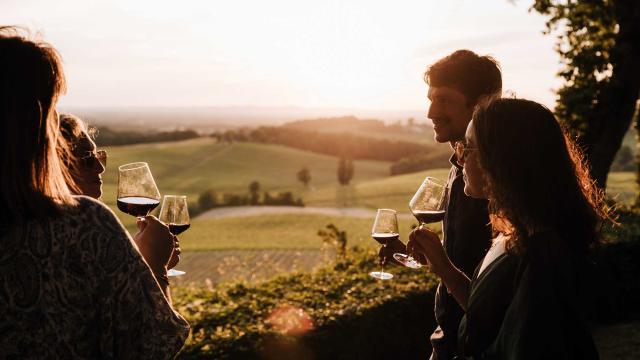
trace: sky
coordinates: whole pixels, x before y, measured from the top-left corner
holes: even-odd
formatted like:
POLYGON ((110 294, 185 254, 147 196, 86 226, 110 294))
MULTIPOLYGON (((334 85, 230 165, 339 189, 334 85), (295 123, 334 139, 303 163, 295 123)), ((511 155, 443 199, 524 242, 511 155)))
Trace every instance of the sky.
POLYGON ((420 1, 302 0, 188 0, 176 1, 154 0, 0 0, 0 24, 25 26, 56 47, 62 56, 69 89, 59 104, 70 107, 269 107, 350 108, 377 110, 414 110, 427 109, 426 86, 422 78, 427 65, 457 49, 463 48, 494 56, 502 65, 504 89, 552 107, 555 101, 553 92, 561 83, 556 74, 560 67, 554 48, 555 37, 543 35, 545 17, 528 11, 531 1, 485 0, 424 0, 420 1))

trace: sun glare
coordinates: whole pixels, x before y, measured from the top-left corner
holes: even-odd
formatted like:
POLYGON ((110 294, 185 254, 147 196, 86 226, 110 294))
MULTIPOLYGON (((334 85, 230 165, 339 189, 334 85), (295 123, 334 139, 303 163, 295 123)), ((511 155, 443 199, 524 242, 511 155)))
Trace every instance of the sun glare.
POLYGON ((60 104, 74 106, 270 106, 335 107, 377 109, 425 109, 425 87, 421 74, 430 62, 460 48, 469 48, 482 54, 491 53, 503 64, 505 88, 552 106, 554 97, 550 89, 556 86, 555 73, 558 67, 552 37, 545 37, 540 33, 544 26, 543 18, 527 12, 528 5, 498 0, 483 2, 464 0, 441 2, 433 0, 404 2, 396 5, 380 1, 296 1, 292 0, 216 2, 194 0, 178 4, 167 1, 122 1, 89 3, 78 0, 62 0, 53 4, 30 1, 8 0, 0 17, 0 23, 21 24, 40 31, 62 53, 69 82, 69 92, 60 104))

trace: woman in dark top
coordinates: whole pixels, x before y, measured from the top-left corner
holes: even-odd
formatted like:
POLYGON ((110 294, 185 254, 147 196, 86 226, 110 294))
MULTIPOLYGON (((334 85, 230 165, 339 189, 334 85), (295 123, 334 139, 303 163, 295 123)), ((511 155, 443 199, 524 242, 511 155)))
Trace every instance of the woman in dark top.
POLYGON ((466 312, 459 329, 459 358, 488 359, 597 359, 598 355, 584 318, 584 307, 589 248, 599 241, 599 226, 607 214, 602 201, 602 193, 596 189, 588 175, 580 154, 565 135, 551 112, 543 106, 534 102, 520 99, 498 99, 479 107, 469 125, 464 141, 456 145, 457 157, 463 167, 466 194, 473 198, 488 198, 492 227, 496 235, 491 248, 470 279, 450 262, 436 234, 424 228, 416 229, 410 236, 408 251, 426 256, 433 272, 440 276, 450 292, 466 312))

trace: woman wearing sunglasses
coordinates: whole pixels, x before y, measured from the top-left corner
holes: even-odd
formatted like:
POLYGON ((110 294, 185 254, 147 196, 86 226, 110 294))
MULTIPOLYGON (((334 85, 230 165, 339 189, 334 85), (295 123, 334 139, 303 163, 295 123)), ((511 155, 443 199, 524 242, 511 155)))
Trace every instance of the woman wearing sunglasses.
POLYGON ((588 279, 588 257, 590 248, 600 240, 599 227, 607 215, 602 196, 589 177, 579 152, 565 135, 551 112, 539 103, 520 99, 498 99, 479 107, 467 129, 465 140, 456 145, 457 157, 464 169, 465 193, 471 197, 488 199, 494 237, 492 246, 470 280, 450 262, 436 234, 423 227, 412 232, 408 246, 410 252, 422 254, 429 260, 432 271, 440 277, 466 313, 459 327, 458 355, 463 359, 596 359, 598 355, 582 311, 588 279))
POLYGON ((76 193, 98 199, 102 196, 102 174, 106 169, 107 154, 105 150, 97 150, 96 145, 92 138, 93 132, 89 130, 84 121, 71 114, 62 114, 59 116, 60 126, 60 134, 59 141, 63 142, 59 147, 59 152, 62 162, 67 166, 69 178, 66 181, 68 186, 76 193))
MULTIPOLYGON (((83 120, 71 114, 64 113, 59 115, 60 127, 60 134, 58 147, 60 158, 67 168, 66 183, 73 193, 91 197, 95 199, 100 199, 102 195, 102 180, 101 175, 105 171, 107 163, 107 150, 98 150, 93 138, 94 130, 89 128, 83 120)), ((153 243, 143 244, 141 233, 150 222, 156 225, 162 225, 155 217, 149 216, 143 221, 138 221, 138 226, 141 232, 133 236, 138 246, 147 263, 154 264, 163 260, 155 258, 153 243)), ((167 269, 172 269, 179 263, 181 251, 178 237, 166 233, 167 240, 174 242, 174 250, 167 264, 167 269)))
MULTIPOLYGON (((65 88, 65 79, 59 54, 52 46, 39 40, 31 40, 17 28, 0 26, 0 167, 0 321, 0 359, 50 359, 69 358, 92 359, 173 359, 189 335, 189 325, 172 307, 166 268, 152 265, 141 256, 141 252, 113 213, 102 204, 86 196, 74 196, 67 185, 66 167, 62 165, 58 155, 59 121, 55 108, 58 100, 65 88)), ((145 243, 154 243, 155 257, 164 267, 173 251, 168 227, 158 222, 148 224, 138 239, 145 243)), ((100 173, 105 169, 96 163, 94 172, 100 173)), ((81 161, 93 161, 81 154, 81 161)), ((100 188, 93 187, 94 196, 100 188)))

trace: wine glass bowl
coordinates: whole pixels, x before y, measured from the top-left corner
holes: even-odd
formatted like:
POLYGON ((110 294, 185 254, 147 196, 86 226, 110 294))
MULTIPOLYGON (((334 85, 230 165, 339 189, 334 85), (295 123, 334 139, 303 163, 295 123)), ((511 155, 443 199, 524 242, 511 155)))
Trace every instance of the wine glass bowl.
POLYGON ((118 182, 117 207, 123 212, 139 218, 146 216, 160 204, 160 194, 147 162, 138 162, 123 165, 119 167, 118 182))
MULTIPOLYGON (((399 237, 397 214, 395 210, 389 209, 378 209, 377 215, 372 228, 372 235, 373 239, 380 243, 385 248, 390 241, 397 240, 399 237)), ((384 260, 380 271, 369 272, 369 275, 377 279, 386 280, 393 278, 392 274, 384 271, 384 260)))
MULTIPOLYGON (((426 177, 412 198, 409 203, 409 208, 411 212, 418 221, 420 226, 431 223, 436 223, 444 220, 447 189, 447 185, 444 181, 431 177, 426 177)), ((422 264, 415 259, 410 255, 399 253, 395 253, 393 256, 395 260, 407 267, 416 269, 422 267, 422 264)))
MULTIPOLYGON (((190 219, 188 211, 188 205, 186 196, 182 195, 165 195, 162 204, 159 216, 159 220, 167 224, 171 233, 176 236, 187 230, 190 226, 190 219)), ((187 272, 175 269, 168 269, 168 276, 176 276, 183 275, 187 272)))

